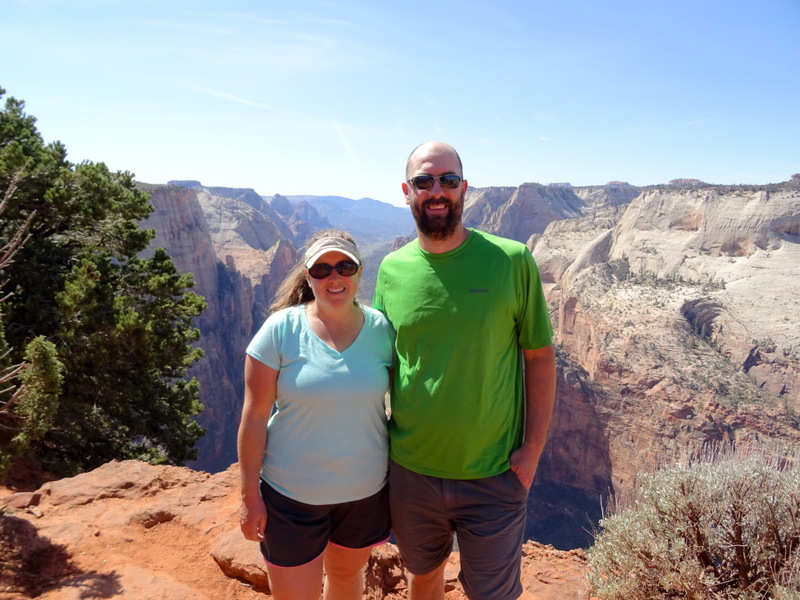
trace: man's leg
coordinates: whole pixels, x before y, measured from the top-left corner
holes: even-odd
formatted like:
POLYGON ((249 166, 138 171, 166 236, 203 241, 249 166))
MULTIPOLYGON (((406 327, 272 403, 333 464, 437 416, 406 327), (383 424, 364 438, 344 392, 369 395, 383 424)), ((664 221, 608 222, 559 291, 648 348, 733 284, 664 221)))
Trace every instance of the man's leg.
POLYGON ((390 503, 394 535, 408 573, 410 600, 442 600, 444 596, 444 569, 452 549, 452 524, 446 510, 447 502, 442 492, 444 480, 415 473, 390 461, 389 476, 390 503))
POLYGON ((511 470, 499 475, 483 479, 454 482, 454 492, 458 497, 459 508, 455 517, 457 537, 460 551, 461 572, 459 577, 469 600, 515 600, 523 592, 520 580, 521 547, 524 536, 528 491, 511 470))

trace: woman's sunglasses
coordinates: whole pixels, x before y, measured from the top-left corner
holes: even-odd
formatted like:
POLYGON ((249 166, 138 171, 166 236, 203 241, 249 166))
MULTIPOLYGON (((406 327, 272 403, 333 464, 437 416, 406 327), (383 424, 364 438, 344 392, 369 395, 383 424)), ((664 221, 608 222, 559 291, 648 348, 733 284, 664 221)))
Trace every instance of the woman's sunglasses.
POLYGON ((435 176, 424 174, 412 177, 412 178, 406 181, 416 189, 423 191, 432 189, 436 181, 438 181, 442 189, 456 189, 463 179, 458 175, 454 174, 446 174, 439 176, 435 176))
POLYGON ((342 277, 350 277, 356 274, 359 268, 358 264, 352 261, 344 260, 335 265, 319 262, 308 268, 308 274, 315 279, 323 279, 329 277, 334 268, 342 277))

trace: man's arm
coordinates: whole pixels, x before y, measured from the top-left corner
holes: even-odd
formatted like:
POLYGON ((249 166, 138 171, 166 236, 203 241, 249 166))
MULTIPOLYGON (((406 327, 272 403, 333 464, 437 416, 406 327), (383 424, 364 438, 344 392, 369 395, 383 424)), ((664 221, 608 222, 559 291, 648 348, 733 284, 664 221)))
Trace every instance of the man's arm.
POLYGON ((544 448, 554 406, 556 386, 556 369, 554 346, 550 345, 536 350, 523 350, 524 363, 525 419, 524 440, 522 446, 510 455, 511 468, 523 484, 530 489, 532 485, 540 457, 544 448))

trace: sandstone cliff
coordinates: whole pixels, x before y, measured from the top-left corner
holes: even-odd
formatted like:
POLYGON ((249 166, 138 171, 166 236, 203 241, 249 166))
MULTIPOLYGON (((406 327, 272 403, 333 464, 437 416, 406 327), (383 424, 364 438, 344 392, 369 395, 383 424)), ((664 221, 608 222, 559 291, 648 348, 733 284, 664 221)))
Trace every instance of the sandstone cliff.
POLYGON ((546 186, 533 183, 527 183, 517 187, 470 188, 466 194, 463 218, 467 226, 520 241, 526 242, 531 235, 543 233, 552 221, 582 217, 599 209, 628 203, 640 192, 637 188, 624 184, 588 187, 573 187, 568 185, 546 186))
MULTIPOLYGON (((205 297, 208 306, 197 322, 205 356, 190 372, 201 383, 201 400, 206 408, 198 420, 208 431, 199 444, 200 451, 197 463, 207 470, 223 470, 236 460, 235 438, 243 394, 243 358, 245 349, 256 329, 262 323, 277 286, 294 263, 296 248, 286 236, 288 229, 265 216, 263 206, 253 207, 261 201, 257 194, 239 194, 234 198, 217 195, 210 189, 200 187, 142 186, 149 192, 155 210, 142 226, 155 229, 156 235, 149 248, 165 247, 181 271, 192 273, 195 281, 194 291, 205 297)), ((269 209, 279 223, 277 213, 269 209)))
POLYGON ((629 488, 637 471, 681 456, 690 448, 713 442, 746 443, 751 440, 780 439, 800 444, 798 417, 800 402, 800 191, 795 183, 765 188, 707 186, 689 189, 674 186, 645 190, 621 212, 601 211, 589 217, 551 223, 543 234, 528 241, 542 270, 563 355, 557 412, 541 474, 541 478, 602 493, 604 484, 619 492, 629 488))

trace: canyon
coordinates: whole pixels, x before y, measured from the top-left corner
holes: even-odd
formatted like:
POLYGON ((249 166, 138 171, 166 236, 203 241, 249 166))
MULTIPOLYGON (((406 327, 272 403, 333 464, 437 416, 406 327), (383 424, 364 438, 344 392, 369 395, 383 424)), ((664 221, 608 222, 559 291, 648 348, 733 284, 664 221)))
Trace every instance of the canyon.
MULTIPOLYGON (((800 434, 800 181, 796 179, 766 186, 717 186, 693 182, 639 188, 620 182, 594 187, 548 186, 528 182, 518 187, 468 189, 463 216, 466 225, 527 243, 539 266, 556 334, 559 376, 556 409, 549 437, 530 500, 528 536, 563 550, 588 546, 607 496, 631 491, 637 473, 715 444, 798 443, 800 434)), ((204 187, 198 182, 173 182, 169 185, 141 185, 150 193, 155 210, 144 225, 157 231, 150 248, 165 246, 181 270, 193 273, 198 291, 209 305, 198 321, 205 357, 191 372, 200 382, 205 410, 199 420, 207 430, 194 469, 218 473, 235 461, 235 439, 243 387, 242 357, 249 339, 265 317, 271 296, 296 259, 308 231, 331 226, 349 229, 361 244, 366 268, 359 298, 369 304, 379 260, 414 234, 409 210, 363 199, 261 197, 252 190, 204 187)))

